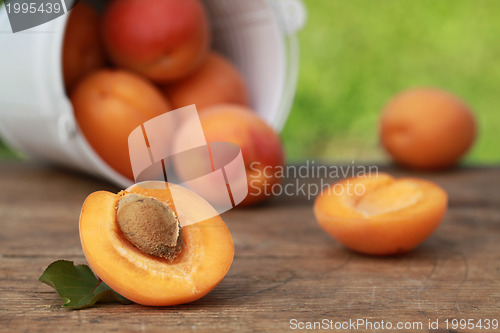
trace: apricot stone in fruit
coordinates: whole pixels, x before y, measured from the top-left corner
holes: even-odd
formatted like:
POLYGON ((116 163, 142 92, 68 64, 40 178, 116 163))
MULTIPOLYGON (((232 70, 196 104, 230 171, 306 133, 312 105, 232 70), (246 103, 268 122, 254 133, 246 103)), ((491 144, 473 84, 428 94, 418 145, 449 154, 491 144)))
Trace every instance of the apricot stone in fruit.
POLYGON ((161 202, 153 198, 144 196, 137 194, 126 194, 118 201, 116 217, 119 227, 126 239, 143 252, 147 254, 172 260, 179 254, 182 248, 182 230, 178 219, 173 210, 161 202))
POLYGON ((117 194, 104 191, 94 192, 86 199, 81 211, 79 229, 82 248, 89 265, 97 276, 111 288, 124 297, 136 303, 151 306, 165 306, 181 304, 195 301, 210 292, 226 275, 231 265, 234 254, 234 246, 228 228, 219 215, 215 214, 208 218, 203 212, 214 210, 208 203, 196 194, 180 186, 163 182, 147 182, 137 184, 117 194), (154 253, 166 251, 155 249, 139 249, 137 240, 146 241, 149 236, 152 243, 163 244, 168 248, 166 252, 173 259, 158 257, 154 253), (149 230, 162 235, 167 239, 156 239, 157 235, 150 235, 149 230), (127 219, 139 225, 124 225, 127 219), (176 216, 180 222, 182 229, 178 226, 176 216), (174 243, 177 250, 172 252, 174 243), (154 254, 145 254, 146 250, 154 254), (137 231, 140 235, 131 234, 137 231))

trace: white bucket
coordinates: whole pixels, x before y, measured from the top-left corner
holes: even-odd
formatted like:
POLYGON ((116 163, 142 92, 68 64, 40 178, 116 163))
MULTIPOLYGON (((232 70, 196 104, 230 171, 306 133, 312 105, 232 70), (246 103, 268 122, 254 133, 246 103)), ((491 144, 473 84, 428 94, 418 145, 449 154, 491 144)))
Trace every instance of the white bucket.
MULTIPOLYGON (((0 10, 0 53, 2 57, 0 64, 0 133, 5 142, 14 149, 31 158, 63 165, 107 179, 122 187, 130 185, 131 181, 117 173, 102 160, 87 142, 79 129, 73 114, 72 105, 65 93, 62 69, 62 46, 68 14, 36 27, 13 35, 4 6, 0 10)), ((211 19, 213 31, 213 47, 230 58, 241 71, 246 79, 250 93, 252 105, 259 115, 277 130, 281 130, 287 118, 295 93, 298 69, 298 48, 296 34, 305 21, 305 10, 300 0, 206 0, 205 4, 211 19)))

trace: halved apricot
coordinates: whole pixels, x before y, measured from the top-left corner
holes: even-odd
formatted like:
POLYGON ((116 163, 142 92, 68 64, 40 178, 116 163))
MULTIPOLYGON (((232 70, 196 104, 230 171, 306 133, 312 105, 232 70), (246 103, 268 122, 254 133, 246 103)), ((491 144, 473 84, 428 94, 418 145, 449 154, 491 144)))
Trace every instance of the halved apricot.
MULTIPOLYGON (((197 300, 211 291, 223 278, 230 268, 234 253, 234 248, 231 236, 227 227, 223 221, 206 201, 194 193, 177 185, 160 182, 149 182, 148 186, 136 185, 117 194, 101 191, 91 194, 84 203, 80 218, 80 236, 83 250, 89 264, 96 274, 115 291, 134 302, 145 305, 156 306, 176 305, 197 300), (117 210, 122 201, 131 196, 136 196, 165 205, 165 209, 179 217, 182 225, 182 244, 179 252, 174 251, 163 257, 145 253, 131 242, 121 229, 117 219, 117 210), (171 189, 175 190, 175 207, 171 193, 171 189), (206 220, 204 216, 213 216, 206 220)), ((148 214, 138 205, 134 217, 148 214)))
POLYGON ((345 179, 325 189, 317 198, 314 205, 314 213, 321 227, 329 234, 345 246, 359 252, 374 255, 389 255, 407 252, 422 243, 438 226, 442 220, 447 210, 447 193, 434 183, 422 179, 412 178, 404 178, 396 179, 385 173, 377 174, 345 179))

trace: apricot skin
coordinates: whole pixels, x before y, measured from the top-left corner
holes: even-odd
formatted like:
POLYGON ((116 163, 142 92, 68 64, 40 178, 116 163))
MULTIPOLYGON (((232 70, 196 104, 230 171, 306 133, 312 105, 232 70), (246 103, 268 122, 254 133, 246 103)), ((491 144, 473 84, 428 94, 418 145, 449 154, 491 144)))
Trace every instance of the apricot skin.
POLYGON ((255 204, 270 197, 270 188, 274 185, 279 183, 280 179, 276 177, 276 170, 284 165, 284 151, 278 134, 252 110, 242 106, 231 104, 221 104, 200 110, 200 118, 207 142, 231 142, 237 144, 241 149, 247 174, 248 194, 241 204, 242 206, 255 204), (267 187, 267 195, 265 190, 267 187))
POLYGON ((218 104, 227 103, 246 105, 248 104, 248 96, 246 84, 242 76, 233 64, 232 64, 222 56, 214 52, 211 52, 201 67, 187 77, 181 80, 165 86, 164 92, 174 109, 180 108, 194 103, 199 110, 218 104))
MULTIPOLYGON (((234 253, 234 248, 230 233, 225 224, 218 215, 198 223, 182 226, 183 244, 181 252, 173 261, 148 255, 142 252, 125 239, 116 222, 116 205, 121 196, 110 192, 100 191, 91 194, 84 203, 80 218, 80 237, 84 253, 90 266, 99 278, 121 295, 136 303, 151 306, 167 306, 187 303, 197 300, 211 291, 224 277, 230 268, 234 253)), ((138 188, 129 192, 153 197, 172 207, 172 199, 161 190, 146 190, 138 188)), ((194 208, 192 212, 177 212, 188 217, 195 213, 200 198, 185 189, 183 199, 194 208)))
POLYGON ((71 11, 67 22, 63 45, 62 59, 63 73, 66 90, 69 93, 76 83, 89 73, 104 66, 106 61, 100 33, 101 22, 99 14, 89 5, 84 2, 79 2, 71 11))
POLYGON ((380 125, 380 136, 382 145, 397 163, 414 169, 431 170, 437 170, 452 167, 461 159, 474 143, 476 135, 476 123, 473 115, 468 107, 461 101, 449 93, 440 90, 428 88, 421 88, 403 92, 394 98, 386 107, 382 114, 380 125))
POLYGON ((378 177, 372 176, 345 179, 326 189, 317 198, 314 205, 314 214, 320 226, 331 236, 345 246, 357 252, 373 255, 392 255, 407 252, 421 244, 439 225, 443 219, 447 209, 447 193, 436 185, 428 181, 412 178, 402 178, 396 180, 387 174, 379 173, 378 177), (414 199, 405 203, 400 201, 401 196, 413 197, 407 193, 399 191, 402 184, 414 189, 415 193, 414 199), (363 185, 366 190, 363 195, 353 194, 352 188, 357 184, 363 185), (380 208, 378 212, 375 205, 382 205, 389 209, 380 208), (366 207, 370 207, 375 212, 367 213, 366 207), (351 186, 351 194, 348 194, 347 186, 351 186), (369 201, 362 200, 369 195, 369 201), (338 186, 333 190, 333 186, 338 186))
POLYGON ((179 79, 193 72, 202 62, 208 53, 210 41, 210 31, 207 14, 200 0, 150 0, 145 6, 143 0, 115 0, 108 5, 104 15, 103 28, 103 33, 105 45, 111 60, 117 65, 137 72, 159 83, 164 83, 179 79))
POLYGON ((88 76, 77 85, 71 95, 75 116, 78 124, 88 142, 102 159, 119 173, 133 180, 133 174, 129 156, 128 139, 129 135, 134 129, 150 119, 170 111, 170 106, 158 89, 145 79, 132 73, 121 70, 105 70, 95 72, 88 76))

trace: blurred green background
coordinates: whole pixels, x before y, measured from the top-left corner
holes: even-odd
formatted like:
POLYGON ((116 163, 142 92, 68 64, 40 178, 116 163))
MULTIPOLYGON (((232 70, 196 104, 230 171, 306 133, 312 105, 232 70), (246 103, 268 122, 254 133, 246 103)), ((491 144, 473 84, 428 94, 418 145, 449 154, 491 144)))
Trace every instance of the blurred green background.
POLYGON ((492 164, 500 162, 500 47, 500 0, 385 0, 381 1, 363 0, 304 0, 309 12, 307 25, 300 33, 301 61, 300 78, 295 103, 284 131, 283 136, 289 160, 296 161, 311 158, 332 162, 351 161, 380 161, 386 158, 378 143, 377 127, 380 111, 388 100, 399 91, 416 86, 429 86, 440 87, 456 94, 468 103, 476 113, 479 126, 479 138, 466 160, 470 163, 492 164))
MULTIPOLYGON (((429 86, 440 87, 456 94, 468 103, 476 113, 479 125, 479 137, 466 162, 478 164, 500 163, 500 113, 497 109, 500 99, 500 23, 498 19, 500 8, 500 0, 385 0, 381 1, 365 0, 303 0, 308 9, 308 21, 306 27, 300 32, 301 56, 300 78, 295 103, 283 133, 288 158, 290 162, 313 159, 329 162, 379 162, 387 158, 378 144, 377 127, 380 110, 389 99, 401 90, 417 86, 429 86)), ((0 156, 12 156, 4 146, 0 144, 0 156)))

